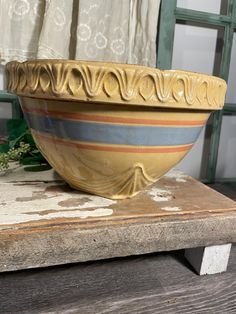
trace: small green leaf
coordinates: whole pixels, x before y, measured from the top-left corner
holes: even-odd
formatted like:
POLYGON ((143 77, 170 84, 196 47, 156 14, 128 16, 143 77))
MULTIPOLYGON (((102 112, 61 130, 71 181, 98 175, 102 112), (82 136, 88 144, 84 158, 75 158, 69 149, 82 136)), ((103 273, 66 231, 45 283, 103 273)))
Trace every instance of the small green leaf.
POLYGON ((28 127, 26 121, 22 119, 11 119, 7 121, 7 129, 9 136, 9 140, 14 140, 20 137, 22 137, 23 133, 24 135, 28 127))
POLYGON ((12 137, 11 141, 9 138, 9 146, 10 148, 14 148, 20 141, 22 141, 25 135, 25 132, 23 133, 18 137, 14 139, 12 137))
POLYGON ((41 154, 39 150, 37 149, 35 149, 31 151, 30 154, 32 155, 41 154))
POLYGON ((33 148, 36 148, 36 146, 32 136, 29 130, 28 129, 24 135, 24 141, 29 144, 31 144, 29 145, 33 148))
POLYGON ((40 171, 45 170, 51 168, 47 162, 38 149, 36 145, 29 129, 25 120, 21 119, 11 119, 7 121, 8 136, 8 142, 6 143, 0 144, 0 153, 2 153, 2 158, 0 161, 0 168, 7 168, 9 160, 17 160, 20 164, 27 165, 34 165, 33 170, 31 170, 32 167, 26 167, 30 169, 26 170, 27 171, 40 171))
POLYGON ((24 165, 34 165, 39 164, 46 163, 46 161, 43 156, 38 154, 38 155, 33 156, 29 156, 25 157, 20 160, 20 163, 24 165))
POLYGON ((1 144, 0 147, 0 153, 7 153, 8 152, 10 148, 8 143, 3 143, 5 144, 1 144))
POLYGON ((39 165, 24 167, 24 171, 35 172, 39 171, 43 171, 50 170, 52 168, 49 164, 45 164, 43 165, 39 165))

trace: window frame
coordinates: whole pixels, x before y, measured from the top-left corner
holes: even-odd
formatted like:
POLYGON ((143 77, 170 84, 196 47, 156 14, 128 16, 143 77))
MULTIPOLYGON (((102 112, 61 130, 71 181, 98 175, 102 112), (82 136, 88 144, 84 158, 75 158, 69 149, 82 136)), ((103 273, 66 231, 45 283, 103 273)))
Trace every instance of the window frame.
MULTIPOLYGON (((205 25, 221 26, 224 31, 221 55, 219 77, 223 78, 227 83, 229 74, 231 55, 233 40, 233 36, 236 29, 236 1, 232 0, 228 0, 227 9, 227 14, 224 15, 177 7, 177 0, 162 0, 161 5, 159 27, 157 45, 157 67, 161 69, 171 69, 172 61, 174 39, 175 27, 177 20, 202 24, 201 27, 205 25)), ((225 103, 223 111, 217 111, 212 114, 212 120, 210 142, 207 157, 207 164, 204 176, 203 181, 207 183, 211 183, 215 182, 215 178, 221 130, 223 115, 226 114, 236 114, 236 104, 230 103, 225 103)), ((224 181, 234 181, 234 177, 228 179, 224 179, 224 181)))

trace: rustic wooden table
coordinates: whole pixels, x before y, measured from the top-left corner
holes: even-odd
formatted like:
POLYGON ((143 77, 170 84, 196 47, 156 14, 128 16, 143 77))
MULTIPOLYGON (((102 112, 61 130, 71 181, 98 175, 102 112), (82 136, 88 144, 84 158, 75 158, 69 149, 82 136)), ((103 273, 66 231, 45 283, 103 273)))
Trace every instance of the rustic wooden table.
MULTIPOLYGON (((148 188, 132 199, 118 201, 110 200, 70 189, 53 171, 42 172, 37 174, 28 172, 16 167, 0 177, 0 272, 87 261, 142 254, 153 252, 202 247, 201 249, 187 251, 188 259, 199 259, 199 253, 203 260, 205 252, 203 247, 212 247, 211 254, 217 254, 225 257, 230 251, 230 243, 236 241, 236 206, 235 202, 195 180, 177 171, 173 171, 164 176, 160 181, 148 188)), ((222 262, 227 265, 227 260, 222 262)))

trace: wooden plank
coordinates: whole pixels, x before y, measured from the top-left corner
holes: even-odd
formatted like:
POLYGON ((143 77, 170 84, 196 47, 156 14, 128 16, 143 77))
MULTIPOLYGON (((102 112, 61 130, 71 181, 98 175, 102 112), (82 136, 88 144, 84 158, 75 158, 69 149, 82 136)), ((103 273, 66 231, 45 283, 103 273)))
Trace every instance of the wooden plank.
POLYGON ((132 199, 118 201, 110 200, 70 189, 63 181, 53 181, 54 174, 50 171, 44 174, 44 180, 31 177, 28 181, 21 174, 23 170, 16 169, 11 173, 1 177, 0 190, 0 271, 44 266, 100 259, 176 249, 227 243, 236 241, 236 207, 235 202, 210 189, 206 186, 179 172, 173 172, 168 174, 155 184, 151 186, 132 199), (23 181, 19 181, 19 177, 22 177, 23 181))
POLYGON ((96 262, 82 263, 71 265, 0 274, 0 312, 6 314, 35 314, 78 314, 131 313, 148 314, 152 313, 171 314, 187 314, 191 313, 212 314, 234 314, 236 307, 236 247, 233 247, 227 273, 211 276, 198 276, 187 267, 183 257, 183 252, 159 253, 120 259, 115 259, 96 262))

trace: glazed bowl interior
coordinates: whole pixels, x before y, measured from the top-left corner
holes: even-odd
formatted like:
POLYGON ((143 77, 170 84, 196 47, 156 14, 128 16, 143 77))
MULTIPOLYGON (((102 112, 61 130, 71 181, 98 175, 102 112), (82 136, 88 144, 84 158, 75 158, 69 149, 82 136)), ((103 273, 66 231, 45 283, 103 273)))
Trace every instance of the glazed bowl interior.
POLYGON ((8 79, 8 90, 17 94, 20 98, 22 109, 36 143, 44 156, 55 169, 72 187, 109 198, 120 199, 134 196, 144 188, 157 180, 181 160, 194 144, 212 111, 219 110, 223 107, 226 89, 226 85, 223 79, 195 73, 180 71, 161 71, 157 69, 132 65, 92 62, 60 60, 37 60, 22 63, 14 62, 9 63, 6 68, 8 79))

